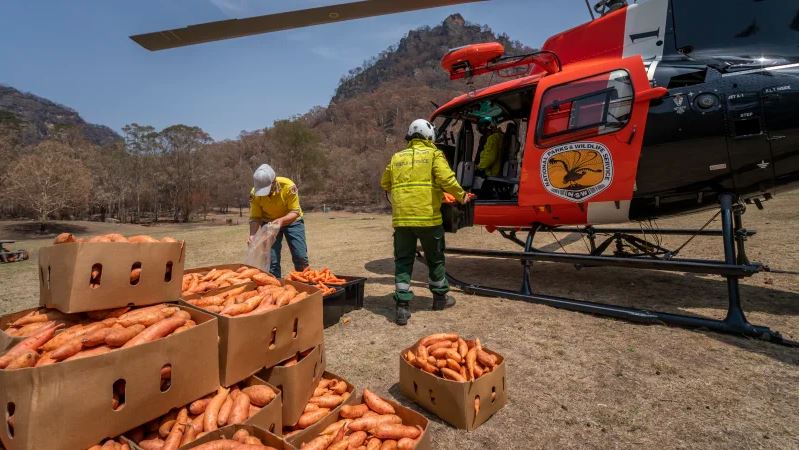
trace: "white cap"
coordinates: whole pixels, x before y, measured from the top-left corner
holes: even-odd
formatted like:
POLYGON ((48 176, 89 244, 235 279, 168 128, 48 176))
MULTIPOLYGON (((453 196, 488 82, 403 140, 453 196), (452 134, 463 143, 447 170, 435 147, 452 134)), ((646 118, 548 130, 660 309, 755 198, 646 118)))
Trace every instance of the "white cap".
POLYGON ((253 179, 255 194, 255 196, 268 196, 271 192, 272 185, 275 179, 275 173, 272 167, 266 164, 263 164, 257 168, 253 175, 253 179))

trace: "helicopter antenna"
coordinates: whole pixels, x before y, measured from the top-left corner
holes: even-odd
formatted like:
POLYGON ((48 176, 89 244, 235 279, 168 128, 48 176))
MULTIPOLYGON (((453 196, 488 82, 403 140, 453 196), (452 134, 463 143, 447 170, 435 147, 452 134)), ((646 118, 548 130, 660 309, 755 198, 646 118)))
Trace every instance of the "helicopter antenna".
POLYGON ((585 3, 591 17, 592 22, 594 19, 595 21, 595 17, 593 13, 592 9, 590 5, 589 0, 585 0, 585 3))

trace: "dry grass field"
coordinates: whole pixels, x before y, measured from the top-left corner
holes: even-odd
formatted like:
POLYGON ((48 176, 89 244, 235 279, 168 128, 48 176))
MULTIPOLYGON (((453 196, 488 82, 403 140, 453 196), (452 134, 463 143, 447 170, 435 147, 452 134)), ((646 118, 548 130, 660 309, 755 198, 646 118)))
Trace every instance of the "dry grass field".
MULTIPOLYGON (((412 407, 398 390, 398 352, 421 336, 440 331, 456 331, 466 336, 479 336, 486 346, 505 355, 508 367, 509 404, 488 422, 470 433, 451 428, 431 415, 433 442, 438 449, 619 448, 799 448, 799 350, 754 340, 676 328, 635 324, 514 301, 465 295, 455 290, 458 306, 443 312, 432 312, 424 267, 417 267, 413 318, 406 328, 393 325, 391 228, 389 216, 339 213, 311 213, 306 217, 312 265, 329 267, 339 274, 368 276, 365 306, 325 332, 329 369, 361 387, 367 386, 412 407)), ((722 278, 606 268, 577 269, 567 265, 537 264, 534 273, 535 288, 543 293, 677 312, 720 317, 725 309, 726 286, 722 278)), ((61 224, 85 233, 112 232, 173 236, 187 241, 187 267, 239 261, 243 255, 246 226, 170 225, 148 227, 80 222, 61 224)), ((782 270, 799 270, 799 194, 789 194, 767 203, 765 212, 749 208, 744 223, 759 232, 749 243, 749 258, 782 270)), ((765 273, 743 280, 742 293, 749 321, 781 331, 788 338, 799 340, 799 276, 765 273)), ((31 261, 0 266, 0 312, 5 313, 34 305, 37 300, 36 251, 50 239, 27 239, 16 244, 33 252, 31 261)), ((448 260, 449 271, 463 279, 501 287, 515 288, 519 281, 519 262, 454 256, 448 260)), ((512 245, 477 227, 447 237, 449 246, 514 249, 512 245)), ((681 256, 719 257, 720 240, 702 237, 690 245, 681 256)), ((699 226, 708 216, 704 214, 660 221, 660 226, 699 226)), ((22 223, 0 223, 0 239, 25 238, 22 223)), ((584 244, 576 241, 568 249, 578 251, 584 244)), ((678 244, 679 239, 667 239, 666 244, 678 244)), ((284 253, 284 271, 290 258, 284 253)))

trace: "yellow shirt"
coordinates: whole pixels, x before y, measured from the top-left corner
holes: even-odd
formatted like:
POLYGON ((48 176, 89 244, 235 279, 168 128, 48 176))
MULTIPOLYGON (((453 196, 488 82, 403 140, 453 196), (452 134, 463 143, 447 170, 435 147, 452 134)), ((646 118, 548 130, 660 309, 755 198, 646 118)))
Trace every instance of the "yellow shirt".
POLYGON ((303 214, 300 206, 298 192, 296 185, 290 179, 282 177, 276 177, 270 195, 266 196, 254 196, 254 187, 250 194, 250 219, 256 221, 271 221, 284 216, 290 212, 298 212, 300 219, 303 214))

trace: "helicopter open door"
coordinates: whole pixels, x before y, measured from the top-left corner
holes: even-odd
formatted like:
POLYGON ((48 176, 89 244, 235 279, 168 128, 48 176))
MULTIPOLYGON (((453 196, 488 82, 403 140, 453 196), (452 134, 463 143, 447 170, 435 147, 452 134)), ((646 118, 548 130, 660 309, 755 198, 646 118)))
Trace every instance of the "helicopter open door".
POLYGON ((531 150, 525 154, 519 196, 519 206, 534 207, 543 214, 550 215, 550 223, 603 223, 627 221, 650 101, 667 94, 666 88, 651 88, 641 56, 627 58, 573 64, 564 67, 563 71, 542 78, 536 89, 526 147, 531 150))

